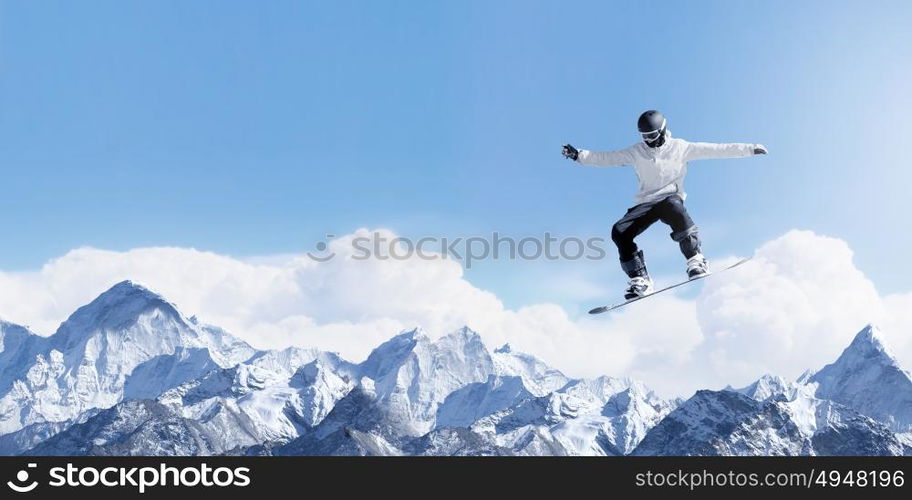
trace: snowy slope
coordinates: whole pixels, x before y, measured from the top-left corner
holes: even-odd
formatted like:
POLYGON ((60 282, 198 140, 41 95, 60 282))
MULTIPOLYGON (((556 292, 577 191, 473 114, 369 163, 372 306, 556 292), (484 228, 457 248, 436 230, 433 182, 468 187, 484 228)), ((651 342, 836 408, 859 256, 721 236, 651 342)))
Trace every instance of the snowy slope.
POLYGON ((633 455, 794 455, 809 454, 810 448, 801 437, 800 430, 782 409, 774 403, 757 401, 734 391, 715 391, 701 390, 671 413, 649 432, 634 451, 633 455))
POLYGON ((495 372, 500 375, 519 377, 526 389, 536 396, 542 396, 562 388, 571 380, 562 373, 547 365, 534 356, 514 350, 508 343, 493 351, 492 357, 495 372))
POLYGON ((515 376, 495 376, 491 375, 485 383, 477 382, 469 384, 450 393, 438 408, 435 425, 436 428, 456 427, 468 427, 478 420, 489 415, 508 409, 534 396, 526 387, 522 378, 515 376))
POLYGON ((45 350, 46 339, 35 334, 24 327, 7 322, 0 319, 0 394, 5 394, 10 390, 10 386, 18 379, 24 377, 36 354, 45 350))
POLYGON ((730 389, 756 400, 761 401, 765 401, 778 396, 782 396, 789 400, 794 399, 799 392, 802 391, 802 384, 795 382, 789 381, 781 377, 765 374, 755 382, 741 389, 730 389))
POLYGON ((870 325, 857 334, 853 341, 835 362, 807 378, 807 383, 816 385, 815 397, 826 399, 840 403, 874 419, 884 422, 896 432, 912 432, 912 379, 909 372, 902 369, 883 343, 881 335, 876 326, 870 325))
POLYGON ((229 366, 251 356, 255 351, 243 342, 216 329, 207 329, 183 317, 171 303, 139 285, 128 281, 116 285, 89 304, 79 309, 50 337, 39 337, 21 328, 8 325, 3 326, 3 370, 0 376, 0 434, 11 433, 33 423, 73 420, 87 410, 109 408, 123 399, 128 378, 140 366, 146 380, 132 379, 130 387, 137 395, 148 396, 152 392, 175 386, 204 374, 214 366, 229 366), (176 354, 181 359, 171 360, 165 358, 176 354))
POLYGON ((491 355, 477 333, 467 328, 463 328, 433 341, 422 331, 417 329, 399 335, 375 349, 360 367, 360 376, 373 380, 375 398, 403 423, 403 431, 410 435, 419 436, 432 430, 439 405, 454 391, 472 383, 486 381, 494 372, 494 363, 491 355))
POLYGON ((399 447, 411 439, 409 435, 413 428, 408 421, 401 420, 402 415, 399 408, 389 406, 379 400, 370 379, 363 381, 338 402, 326 417, 315 427, 301 436, 272 450, 274 455, 362 455, 385 456, 402 454, 399 447))
POLYGON ((352 388, 355 367, 334 354, 310 350, 287 349, 264 354, 231 368, 214 371, 201 378, 165 392, 157 399, 185 418, 198 420, 218 417, 243 421, 245 429, 236 445, 247 446, 246 434, 253 435, 258 442, 283 442, 293 439, 320 422, 331 410, 339 399, 345 396, 352 388))
POLYGON ((207 349, 193 348, 185 348, 178 345, 173 353, 156 356, 136 366, 124 380, 122 399, 145 399, 154 398, 170 388, 192 381, 203 375, 220 368, 212 359, 207 349))
POLYGON ((561 389, 544 396, 524 400, 507 409, 478 420, 472 427, 475 432, 488 436, 494 443, 517 454, 537 454, 544 449, 550 454, 573 455, 622 455, 628 453, 658 421, 674 408, 677 402, 661 400, 643 384, 632 380, 607 377, 572 380, 561 389))
POLYGON ((748 456, 789 455, 903 455, 903 447, 894 434, 884 425, 866 417, 851 409, 833 402, 801 397, 789 402, 776 397, 759 401, 734 391, 698 391, 695 395, 670 414, 649 432, 632 454, 637 455, 741 455, 748 456))
POLYGON ((17 455, 24 453, 55 435, 65 430, 76 423, 81 423, 96 415, 101 410, 89 410, 82 413, 77 420, 69 420, 57 422, 42 422, 29 425, 15 432, 0 436, 0 456, 17 455))
MULTIPOLYGON (((227 453, 235 440, 226 443, 224 437, 231 428, 224 426, 224 422, 200 421, 183 418, 163 405, 150 400, 136 400, 122 403, 101 412, 84 423, 77 424, 53 436, 30 450, 28 455, 131 455, 154 456, 189 455, 209 455, 227 453)), ((250 444, 255 442, 251 437, 250 444)))

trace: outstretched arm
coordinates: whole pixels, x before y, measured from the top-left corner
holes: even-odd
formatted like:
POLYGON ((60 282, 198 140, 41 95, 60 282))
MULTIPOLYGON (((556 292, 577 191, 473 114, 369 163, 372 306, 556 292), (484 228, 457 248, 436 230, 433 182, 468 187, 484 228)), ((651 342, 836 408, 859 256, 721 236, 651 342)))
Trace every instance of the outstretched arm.
POLYGON ((685 154, 685 161, 703 159, 736 158, 768 153, 766 149, 762 144, 735 143, 717 143, 695 142, 688 142, 685 154))
POLYGON ((579 150, 568 144, 563 147, 563 153, 565 157, 572 159, 582 164, 607 167, 632 164, 633 160, 632 156, 628 150, 612 151, 591 151, 583 149, 579 150))

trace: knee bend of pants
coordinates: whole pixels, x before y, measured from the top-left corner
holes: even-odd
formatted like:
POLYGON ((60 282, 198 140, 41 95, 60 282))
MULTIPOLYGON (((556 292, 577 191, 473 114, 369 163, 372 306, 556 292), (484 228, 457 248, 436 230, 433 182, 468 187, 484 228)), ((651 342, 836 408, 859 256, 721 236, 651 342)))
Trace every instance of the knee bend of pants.
POLYGON ((625 226, 617 223, 613 225, 611 233, 612 240, 619 245, 626 244, 633 240, 627 236, 623 230, 629 228, 629 225, 625 226))
POLYGON ((675 194, 665 200, 662 206, 662 220, 671 226, 677 232, 683 232, 695 224, 690 217, 680 197, 675 194))
POLYGON ((679 242, 681 252, 685 257, 689 259, 697 254, 701 253, 700 241, 696 234, 694 234, 685 238, 679 242))
POLYGON ((686 258, 690 258, 701 252, 699 234, 696 226, 695 225, 683 231, 672 233, 671 236, 673 240, 679 242, 680 249, 686 258))
POLYGON ((670 236, 675 242, 680 242, 687 238, 692 237, 697 237, 699 231, 697 225, 692 225, 683 230, 672 232, 670 236))
POLYGON ((615 225, 612 230, 612 239, 617 247, 621 261, 628 260, 634 256, 638 249, 638 248, 632 237, 627 233, 619 229, 618 225, 615 225))

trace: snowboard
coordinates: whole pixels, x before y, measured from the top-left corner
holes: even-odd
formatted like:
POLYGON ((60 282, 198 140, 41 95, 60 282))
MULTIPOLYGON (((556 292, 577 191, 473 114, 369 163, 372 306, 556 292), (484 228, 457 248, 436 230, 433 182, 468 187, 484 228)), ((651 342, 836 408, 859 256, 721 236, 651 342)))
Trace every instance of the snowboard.
POLYGON ((705 278, 710 276, 736 267, 750 260, 750 258, 745 258, 733 264, 718 271, 712 272, 693 278, 667 286, 647 295, 633 298, 617 304, 601 306, 590 310, 588 314, 599 314, 620 308, 629 304, 658 294, 667 291, 685 284, 705 278))

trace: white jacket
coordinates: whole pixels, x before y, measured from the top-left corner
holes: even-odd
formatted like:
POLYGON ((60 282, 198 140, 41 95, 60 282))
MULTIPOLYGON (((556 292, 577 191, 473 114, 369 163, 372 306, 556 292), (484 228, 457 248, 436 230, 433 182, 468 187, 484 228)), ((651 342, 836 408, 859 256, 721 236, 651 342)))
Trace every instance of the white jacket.
POLYGON ((605 167, 630 165, 634 167, 639 183, 639 191, 636 196, 636 204, 657 201, 675 193, 686 199, 683 184, 687 169, 687 162, 700 159, 745 157, 753 155, 756 144, 736 143, 717 143, 689 142, 682 139, 674 138, 667 132, 666 142, 661 146, 654 148, 640 142, 627 148, 616 151, 598 151, 580 150, 577 162, 582 164, 605 167))

